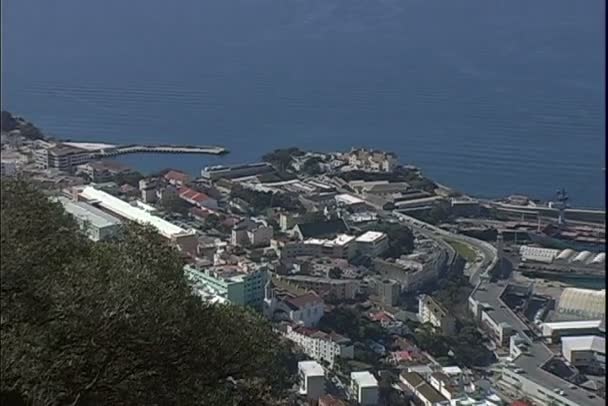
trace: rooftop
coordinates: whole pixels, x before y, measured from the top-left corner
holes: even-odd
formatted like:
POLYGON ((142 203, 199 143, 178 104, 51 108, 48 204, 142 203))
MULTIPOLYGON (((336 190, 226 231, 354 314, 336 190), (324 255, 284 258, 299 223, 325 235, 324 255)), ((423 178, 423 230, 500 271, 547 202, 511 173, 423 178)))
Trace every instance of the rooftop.
POLYGON ((387 235, 381 232, 372 231, 368 231, 356 238, 357 243, 358 242, 365 243, 372 243, 380 240, 386 236, 387 235))
POLYGON ((324 369, 319 363, 315 361, 310 360, 308 361, 302 361, 298 362, 298 369, 304 372, 305 376, 324 376, 324 369))
POLYGON ((323 303, 322 299, 314 292, 309 292, 309 293, 295 297, 286 299, 285 301, 289 306, 295 310, 300 309, 310 304, 323 303))
POLYGON ((115 217, 108 214, 84 202, 73 201, 63 197, 56 198, 62 205, 66 211, 73 216, 85 221, 88 222, 95 227, 100 228, 121 224, 121 221, 115 217))
POLYGON ((348 231, 348 229, 344 221, 340 219, 340 220, 327 221, 308 223, 300 224, 296 226, 304 238, 315 238, 344 233, 348 231))
POLYGON ((349 194, 339 194, 335 196, 336 202, 340 202, 349 205, 360 204, 365 202, 361 199, 357 197, 353 196, 349 194))
POLYGON ((604 337, 596 336, 589 335, 590 336, 564 337, 562 339, 562 348, 566 348, 573 351, 582 351, 589 350, 605 354, 606 350, 606 345, 604 337))
POLYGON ((172 180, 184 183, 188 181, 190 177, 189 176, 189 175, 183 172, 174 170, 169 170, 163 177, 167 180, 172 180))
POLYGON ((376 379, 373 374, 368 371, 361 371, 357 372, 351 372, 351 380, 356 381, 359 387, 377 387, 378 383, 376 379))
POLYGON ((188 231, 152 214, 145 210, 134 206, 124 201, 105 192, 98 190, 88 185, 79 195, 91 202, 95 202, 104 208, 126 219, 145 225, 149 225, 153 227, 162 235, 167 238, 171 238, 180 235, 189 234, 188 231))
POLYGON ((599 328, 602 322, 601 320, 586 320, 582 321, 571 321, 555 322, 551 322, 543 323, 543 325, 554 330, 573 329, 598 328, 599 328))
POLYGON ((340 246, 344 246, 355 240, 356 237, 345 234, 339 234, 333 239, 324 239, 312 238, 305 240, 305 244, 313 244, 322 245, 327 247, 340 246))

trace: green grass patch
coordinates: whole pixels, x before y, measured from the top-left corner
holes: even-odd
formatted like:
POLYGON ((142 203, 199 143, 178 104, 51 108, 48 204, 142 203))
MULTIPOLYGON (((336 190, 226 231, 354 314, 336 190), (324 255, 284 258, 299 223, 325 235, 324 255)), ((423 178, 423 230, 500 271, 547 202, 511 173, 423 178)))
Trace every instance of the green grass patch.
POLYGON ((450 240, 445 241, 452 246, 460 256, 464 258, 468 262, 474 262, 477 256, 476 252, 468 245, 464 243, 458 241, 450 240))

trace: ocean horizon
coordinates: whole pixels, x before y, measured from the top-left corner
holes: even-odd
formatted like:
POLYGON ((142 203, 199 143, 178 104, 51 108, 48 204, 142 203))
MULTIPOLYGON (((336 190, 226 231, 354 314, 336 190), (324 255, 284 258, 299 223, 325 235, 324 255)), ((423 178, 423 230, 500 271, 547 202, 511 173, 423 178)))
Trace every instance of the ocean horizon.
POLYGON ((157 0, 86 2, 75 0, 2 2, 2 108, 28 119, 49 135, 71 140, 121 143, 218 144, 232 151, 224 157, 185 155, 130 155, 120 160, 146 173, 170 167, 196 174, 206 165, 255 162, 272 149, 291 146, 320 151, 346 150, 352 147, 371 147, 396 152, 402 163, 415 165, 435 181, 474 196, 490 198, 519 194, 550 201, 558 188, 567 188, 572 206, 605 208, 605 147, 604 2, 568 0, 510 1, 364 0, 183 0, 178 4, 157 0))

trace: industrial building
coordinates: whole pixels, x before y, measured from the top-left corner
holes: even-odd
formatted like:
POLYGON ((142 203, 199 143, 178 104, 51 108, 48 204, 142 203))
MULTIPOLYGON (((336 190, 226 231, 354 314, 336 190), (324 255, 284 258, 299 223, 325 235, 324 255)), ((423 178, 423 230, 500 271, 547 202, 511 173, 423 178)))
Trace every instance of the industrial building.
POLYGON ((559 250, 553 249, 542 248, 526 246, 525 245, 520 247, 520 254, 523 262, 536 262, 545 263, 549 264, 553 262, 560 252, 559 250))
POLYGON ((593 320, 589 321, 579 321, 553 322, 543 323, 541 328, 543 337, 550 343, 558 343, 563 337, 589 335, 601 335, 600 326, 601 328, 602 320, 593 320))
POLYGON ((600 319, 605 316, 606 294, 606 289, 598 290, 574 288, 566 288, 560 296, 557 307, 557 312, 562 314, 573 315, 585 320, 595 320, 600 319))
POLYGON ((578 368, 588 367, 596 365, 605 370, 605 362, 606 348, 605 337, 590 335, 592 336, 586 336, 566 337, 562 338, 562 355, 574 366, 578 368))
POLYGON ((305 396, 307 400, 315 401, 325 394, 325 373, 323 367, 318 362, 310 360, 311 361, 302 361, 298 362, 298 374, 300 383, 299 390, 299 394, 305 396))
POLYGON ((378 383, 374 375, 367 371, 351 372, 351 380, 350 389, 352 397, 356 400, 359 405, 368 406, 377 405, 379 396, 378 389, 378 383))
POLYGON ((86 203, 71 200, 64 197, 58 197, 56 200, 63 206, 67 213, 73 216, 79 225, 86 233, 91 240, 98 241, 111 239, 117 237, 122 223, 119 219, 86 203))
POLYGON ((136 222, 142 225, 147 225, 151 226, 181 250, 188 253, 195 253, 198 243, 195 231, 188 231, 157 216, 146 210, 131 204, 107 193, 90 186, 86 186, 77 196, 92 204, 112 213, 120 218, 136 222))

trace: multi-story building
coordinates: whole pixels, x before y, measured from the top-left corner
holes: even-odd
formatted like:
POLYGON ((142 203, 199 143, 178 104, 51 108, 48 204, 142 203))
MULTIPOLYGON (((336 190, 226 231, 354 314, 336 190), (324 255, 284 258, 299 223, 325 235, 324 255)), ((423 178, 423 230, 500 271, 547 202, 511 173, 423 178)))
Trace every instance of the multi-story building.
POLYGON ((174 170, 171 170, 164 174, 163 178, 170 184, 180 187, 186 185, 192 179, 189 175, 183 172, 174 170))
POLYGON ((286 337, 297 344, 305 353, 316 360, 325 361, 332 369, 337 358, 353 359, 354 355, 354 347, 350 339, 335 333, 326 333, 319 330, 298 326, 287 326, 285 333, 286 337))
POLYGON ((396 306, 399 301, 401 289, 400 285, 397 281, 385 279, 376 285, 378 295, 380 299, 385 305, 392 306, 396 306))
POLYGON ((57 200, 71 216, 72 215, 91 240, 96 241, 111 239, 117 237, 122 223, 119 219, 95 207, 83 202, 74 201, 60 196, 57 200))
POLYGON ((356 238, 355 243, 357 249, 361 254, 366 255, 370 257, 376 257, 384 253, 389 247, 389 239, 385 233, 372 231, 368 231, 356 238))
POLYGON ((438 331, 445 336, 455 334, 455 320, 443 306, 428 295, 420 295, 418 298, 419 307, 418 314, 418 318, 421 323, 429 323, 438 331))
POLYGON ((304 275, 282 276, 280 279, 288 283, 305 289, 312 290, 321 295, 327 297, 332 297, 338 300, 350 300, 355 298, 359 290, 359 281, 351 279, 335 279, 320 277, 316 277, 304 275))
POLYGON ((280 253, 281 259, 288 262, 298 257, 303 257, 308 256, 350 259, 356 254, 356 247, 354 243, 356 237, 344 234, 339 234, 336 238, 330 239, 311 238, 303 241, 293 241, 285 243, 282 247, 280 253))
POLYGON ((378 383, 373 373, 366 371, 351 372, 350 392, 352 397, 359 405, 366 406, 378 405, 379 391, 378 383))
POLYGON ((440 393, 427 382, 425 380, 421 375, 415 372, 403 372, 400 376, 400 382, 411 392, 412 392, 420 403, 425 406, 432 406, 449 405, 450 402, 440 393))
POLYGON ((438 278, 441 267, 445 262, 442 252, 438 255, 423 262, 412 260, 401 260, 389 261, 378 258, 373 259, 374 269, 384 278, 396 280, 400 283, 403 292, 414 292, 420 289, 426 285, 433 282, 438 278))
POLYGON ((64 144, 57 144, 52 147, 34 150, 34 155, 35 161, 40 168, 45 169, 57 169, 66 172, 73 172, 78 165, 86 164, 93 159, 93 155, 90 151, 64 144))
POLYGON ((318 362, 310 360, 311 361, 302 361, 298 362, 298 374, 300 383, 299 390, 299 394, 304 395, 307 400, 314 401, 318 400, 325 392, 325 373, 323 367, 318 362))
POLYGON ((132 169, 118 162, 107 160, 105 161, 99 160, 97 161, 93 161, 80 165, 76 166, 76 172, 80 174, 85 174, 90 178, 92 182, 107 182, 117 175, 122 175, 131 173, 132 169))
POLYGON ((274 234, 273 228, 262 222, 257 222, 249 220, 245 220, 234 226, 231 233, 231 244, 236 246, 255 247, 265 247, 270 245, 274 234))
POLYGON ((143 179, 139 181, 139 189, 141 193, 141 198, 144 203, 153 203, 157 201, 157 187, 158 183, 156 179, 143 179))
POLYGON ((276 300, 274 303, 270 304, 274 311, 284 312, 292 323, 306 327, 315 327, 323 316, 325 306, 323 300, 315 292, 310 292, 305 294, 276 300))
POLYGON ((249 306, 259 311, 262 311, 264 300, 264 287, 266 283, 266 272, 259 270, 248 270, 241 267, 228 265, 224 266, 218 266, 202 270, 197 269, 189 265, 185 265, 184 271, 193 285, 194 290, 202 296, 208 298, 213 298, 218 297, 225 301, 238 305, 249 306))
POLYGON ((392 153, 388 153, 380 151, 363 149, 357 149, 353 148, 348 155, 349 166, 353 169, 376 172, 392 172, 398 164, 397 156, 392 153))
POLYGON ((572 365, 578 368, 594 367, 605 370, 606 352, 606 346, 605 337, 597 336, 578 336, 576 337, 566 337, 562 338, 562 354, 567 361, 572 365))

